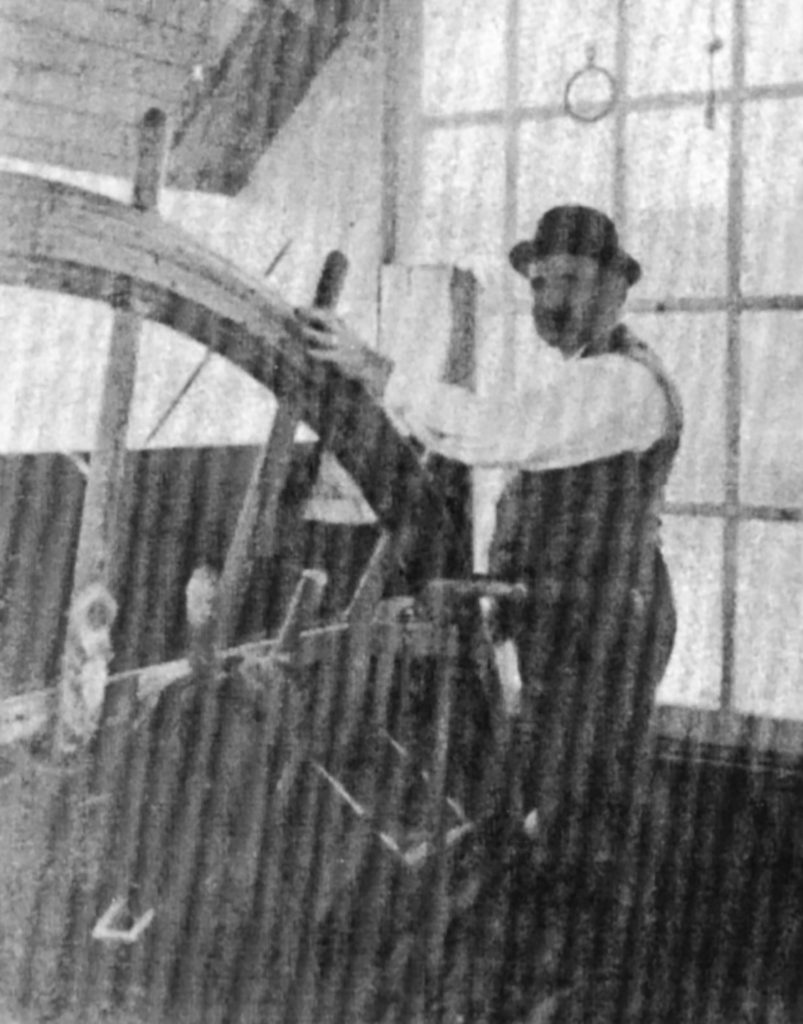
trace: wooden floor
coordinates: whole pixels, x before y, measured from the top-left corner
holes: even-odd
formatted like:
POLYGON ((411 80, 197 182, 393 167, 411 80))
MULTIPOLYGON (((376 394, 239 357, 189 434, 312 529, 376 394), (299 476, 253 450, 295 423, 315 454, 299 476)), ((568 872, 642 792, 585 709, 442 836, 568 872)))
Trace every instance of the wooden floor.
MULTIPOLYGON (((791 850, 797 798, 794 788, 784 790, 771 775, 699 768, 691 763, 658 768, 637 860, 638 885, 624 964, 621 1012, 597 1006, 598 1016, 576 1020, 622 1024, 800 1024, 782 1001, 790 962, 794 969, 802 909, 800 869, 791 850), (731 977, 739 1010, 725 1009, 731 977)), ((14 998, 27 959, 47 965, 49 957, 31 954, 30 940, 34 923, 39 944, 57 949, 64 942, 65 924, 54 901, 35 912, 35 889, 49 834, 59 779, 45 764, 20 751, 5 749, 0 756, 0 1012, 5 998, 21 1024, 39 1024, 45 1017, 18 1009, 14 998)), ((111 1011, 95 1004, 49 1018, 63 1024, 155 1024, 153 1013, 136 1014, 125 1001, 111 1011)), ((477 967, 460 953, 444 975, 442 1005, 459 1005, 477 967)), ((378 891, 358 881, 336 909, 336 927, 356 919, 378 891)), ((482 940, 488 949, 509 927, 510 900, 490 902, 491 911, 482 940)), ((212 882, 209 919, 220 909, 222 876, 210 858, 203 859, 212 882)), ((240 750, 237 772, 247 765, 246 732, 237 733, 236 715, 227 720, 231 748, 240 750)), ((519 1008, 515 1017, 465 1018, 467 1024, 546 1023, 533 1011, 528 1019, 519 1008)), ((237 961, 237 950, 202 932, 196 936, 201 948, 217 949, 229 966, 237 961)), ((204 1007, 211 1020, 251 1024, 252 1015, 228 1016, 229 1009, 204 1007)), ((285 911, 303 927, 302 905, 283 893, 277 898, 285 911)), ((351 955, 341 942, 328 968, 337 974, 351 955)), ((210 754, 210 778, 220 778, 221 752, 210 754)), ((284 851, 284 870, 294 870, 299 847, 284 851)), ((425 1024, 456 1024, 458 1017, 437 1013, 425 1024)), ((223 844, 211 843, 226 858, 238 842, 230 836, 223 844)), ((335 1018, 341 1024, 375 1024, 373 1017, 335 1018)), ((190 897, 206 884, 201 876, 186 880, 190 897)), ((279 1019, 295 1024, 290 1001, 284 1007, 279 1019)), ((328 848, 335 860, 347 849, 336 842, 328 848)), ((235 788, 229 790, 230 809, 240 806, 235 788)), ((389 1015, 398 1024, 413 1024, 413 1018, 389 1015)), ((582 930, 575 907, 574 942, 582 930)), ((355 789, 361 799, 369 799, 371 786, 366 783, 365 793, 355 789)), ((414 930, 407 938, 420 945, 421 933, 414 930)), ((181 792, 175 793, 172 807, 181 807, 181 792)), ((300 796, 311 793, 302 780, 300 796)), ((165 903, 173 883, 167 878, 165 903)), ((87 921, 90 909, 78 907, 87 921)), ((205 981, 205 992, 216 988, 205 981)), ((588 1010, 588 993, 581 1000, 588 1010)), ((208 922, 194 925, 208 930, 208 922)))

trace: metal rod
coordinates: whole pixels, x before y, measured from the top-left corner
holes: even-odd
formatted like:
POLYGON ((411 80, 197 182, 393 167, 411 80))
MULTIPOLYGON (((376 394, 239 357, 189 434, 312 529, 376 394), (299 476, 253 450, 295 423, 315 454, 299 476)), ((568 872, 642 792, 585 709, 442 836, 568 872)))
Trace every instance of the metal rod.
MULTIPOLYGON (((780 294, 778 295, 741 295, 732 301, 725 295, 719 296, 692 296, 694 295, 632 298, 628 300, 627 313, 639 315, 684 313, 697 314, 724 313, 733 308, 737 308, 742 312, 775 311, 803 311, 803 294, 780 294)), ((525 301, 518 301, 515 307, 516 315, 525 315, 530 309, 525 301)))
MULTIPOLYGON (((741 364, 741 312, 740 307, 743 240, 744 178, 744 139, 745 39, 745 0, 733 0, 732 71, 733 101, 731 105, 728 193, 727 248, 727 294, 728 298, 725 407, 727 448, 726 453, 725 493, 727 505, 736 510, 740 503, 742 369, 741 364)), ((729 516, 725 521, 723 562, 722 629, 722 674, 721 707, 726 710, 732 705, 736 668, 736 645, 739 544, 739 516, 729 516)))
MULTIPOLYGON (((508 252, 518 237, 520 150, 520 132, 516 113, 519 96, 519 37, 520 7, 519 0, 507 0, 505 8, 505 99, 503 127, 504 131, 504 184, 502 236, 503 251, 508 252)), ((505 274, 502 279, 503 324, 505 353, 501 377, 494 384, 502 390, 513 391, 515 387, 515 369, 516 311, 514 301, 513 275, 505 274)))
POLYGON ((627 0, 617 0, 617 21, 615 51, 615 68, 614 73, 618 98, 613 113, 614 155, 613 180, 613 193, 612 198, 614 218, 620 234, 624 239, 627 235, 627 215, 628 211, 627 194, 627 123, 628 109, 621 97, 626 96, 629 73, 629 44, 628 7, 627 0))
MULTIPOLYGON (((687 107, 703 107, 709 94, 704 90, 691 90, 683 92, 673 92, 633 97, 621 96, 617 102, 625 113, 659 111, 687 107)), ((422 130, 477 126, 503 125, 506 117, 504 107, 473 111, 422 115, 422 130)), ((795 99, 803 97, 803 81, 787 83, 747 86, 738 94, 749 102, 771 99, 795 99)), ((519 107, 514 115, 520 123, 548 121, 566 117, 564 104, 551 103, 537 106, 528 105, 519 107)), ((732 88, 715 91, 717 103, 735 103, 738 98, 736 90, 732 88)))
POLYGON ((381 250, 381 264, 393 263, 396 257, 398 241, 398 223, 401 199, 400 190, 400 170, 401 148, 405 143, 401 129, 401 115, 403 100, 404 65, 403 58, 404 35, 397 2, 390 0, 380 7, 380 37, 382 48, 383 76, 382 87, 382 136, 381 159, 382 184, 380 220, 381 250))
POLYGON ((205 351, 203 356, 169 404, 147 436, 145 442, 145 448, 149 445, 160 431, 212 358, 215 353, 211 347, 205 351))
POLYGON ((385 151, 386 157, 383 197, 382 262, 406 261, 415 250, 416 224, 420 210, 421 177, 422 87, 422 65, 424 46, 424 0, 390 0, 384 7, 384 30, 389 77, 386 94, 390 109, 386 108, 385 129, 385 151))

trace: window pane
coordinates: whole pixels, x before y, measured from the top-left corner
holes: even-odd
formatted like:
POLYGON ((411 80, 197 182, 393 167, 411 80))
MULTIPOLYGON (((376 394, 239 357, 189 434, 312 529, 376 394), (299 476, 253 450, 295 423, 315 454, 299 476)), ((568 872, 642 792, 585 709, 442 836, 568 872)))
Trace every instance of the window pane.
POLYGON ((746 73, 748 84, 778 83, 803 80, 803 5, 797 0, 774 0, 770 2, 745 4, 747 46, 746 51, 746 73))
POLYGON ((742 524, 740 538, 734 705, 737 710, 746 713, 798 719, 803 718, 803 586, 803 528, 798 524, 751 522, 742 524))
POLYGON ((456 262, 472 267, 484 257, 497 265, 503 261, 502 246, 504 191, 504 144, 502 128, 474 126, 425 132, 423 143, 421 207, 412 258, 420 262, 456 262))
POLYGON ((520 80, 520 103, 531 106, 538 105, 562 104, 568 79, 587 64, 586 49, 592 44, 595 48, 595 63, 613 73, 616 35, 616 8, 609 0, 559 0, 548 4, 528 2, 520 5, 519 58, 520 80))
POLYGON ((3 368, 0 408, 0 448, 3 452, 86 451, 93 445, 99 411, 104 369, 111 331, 112 313, 109 305, 68 295, 6 286, 0 286, 0 356, 3 368))
POLYGON ((694 107, 632 116, 628 119, 627 142, 627 189, 630 213, 626 233, 631 252, 642 262, 644 276, 638 294, 662 295, 723 293, 726 279, 726 213, 728 165, 728 112, 724 110, 715 130, 704 127, 702 107, 694 107))
POLYGON ((630 315, 627 321, 635 333, 657 353, 680 390, 684 409, 684 428, 681 445, 667 488, 667 499, 673 501, 718 502, 724 500, 725 446, 725 371, 726 337, 724 316, 701 314, 630 315))
MULTIPOLYGON (((630 0, 626 5, 628 16, 628 90, 631 95, 655 94, 709 89, 709 61, 708 44, 712 37, 711 4, 693 0, 630 0)), ((716 89, 729 85, 731 78, 731 4, 715 4, 714 34, 725 44, 713 57, 714 82, 716 89)))
POLYGON ((744 315, 742 322, 742 420, 741 443, 741 495, 743 501, 753 504, 803 506, 803 362, 803 313, 782 312, 744 315))
POLYGON ((462 0, 458 4, 452 0, 424 0, 424 36, 422 82, 424 110, 428 113, 448 113, 502 107, 506 93, 504 44, 507 0, 462 0))
POLYGON ((721 600, 722 570, 722 522, 713 519, 666 516, 663 528, 664 550, 673 588, 678 618, 678 626, 671 660, 658 692, 658 703, 711 708, 717 708, 720 703, 722 661, 721 600))
POLYGON ((746 104, 745 110, 744 147, 745 164, 744 177, 745 197, 743 263, 743 289, 749 293, 803 292, 803 101, 797 99, 746 104))
POLYGON ((582 125, 567 117, 544 122, 523 124, 520 133, 520 151, 518 181, 518 223, 522 236, 532 237, 538 218, 554 204, 579 203, 598 207, 610 214, 613 191, 613 139, 611 122, 606 120, 590 125, 582 125))
MULTIPOLYGON (((259 444, 272 423, 276 407, 275 397, 246 372, 215 353, 148 446, 161 447, 201 446, 227 444, 247 445, 259 444)), ((144 326, 140 343, 135 389, 129 429, 128 443, 131 448, 144 447, 151 432, 204 357, 206 349, 190 338, 160 324, 149 322, 144 326)))
MULTIPOLYGON (((85 452, 94 447, 113 315, 109 305, 76 297, 3 286, 0 291, 0 356, 4 370, 0 399, 0 452, 85 452)), ((146 321, 138 346, 136 378, 126 444, 130 448, 263 444, 275 409, 275 398, 250 375, 221 356, 214 355, 152 440, 151 432, 205 355, 205 348, 187 336, 159 324, 146 321)))

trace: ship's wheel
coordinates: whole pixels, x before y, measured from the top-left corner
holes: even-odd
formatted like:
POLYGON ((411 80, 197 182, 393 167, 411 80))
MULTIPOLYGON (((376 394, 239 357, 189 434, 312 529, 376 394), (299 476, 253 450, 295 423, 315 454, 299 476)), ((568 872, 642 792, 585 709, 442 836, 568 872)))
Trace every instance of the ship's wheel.
MULTIPOLYGON (((171 328, 209 348, 249 374, 277 397, 279 404, 268 446, 270 460, 262 479, 271 497, 260 502, 270 510, 277 509, 297 423, 307 423, 355 482, 376 515, 382 531, 382 548, 399 555, 404 536, 409 547, 409 530, 426 521, 428 533, 446 521, 439 487, 409 443, 399 436, 379 406, 370 400, 361 386, 307 357, 303 326, 291 306, 261 284, 210 253, 180 229, 162 220, 156 211, 142 211, 79 188, 19 174, 0 175, 0 283, 59 292, 135 309, 139 316, 171 328)), ((270 531, 273 523, 262 518, 262 528, 270 531)))
MULTIPOLYGON (((302 576, 277 638, 244 649, 195 651, 195 659, 109 678, 104 723, 78 776, 57 775, 47 845, 30 910, 20 986, 23 1002, 46 990, 59 1006, 86 1008, 103 1002, 124 974, 130 992, 146 991, 150 1013, 180 1002, 203 1000, 204 959, 216 950, 229 972, 219 983, 240 1009, 208 1013, 211 1020, 247 1019, 267 997, 260 982, 275 943, 293 942, 297 978, 281 973, 275 995, 286 1019, 302 1019, 319 966, 308 944, 325 921, 360 919, 377 941, 381 923, 369 899, 355 905, 353 888, 361 877, 375 889, 371 834, 408 864, 426 854, 427 844, 406 852, 386 829, 399 808, 398 771, 392 767, 386 795, 375 776, 365 793, 345 792, 341 774, 350 772, 356 732, 368 722, 373 737, 385 734, 404 628, 386 645, 375 615, 390 575, 400 563, 415 556, 431 576, 443 575, 442 558, 454 528, 447 501, 435 476, 360 384, 307 356, 303 325, 290 305, 148 209, 135 208, 71 186, 20 174, 0 174, 0 283, 100 301, 188 336, 242 369, 277 397, 278 407, 248 502, 262 510, 259 528, 270 535, 278 512, 298 423, 305 423, 351 477, 376 515, 379 537, 345 611, 332 622, 305 629, 305 612, 323 581, 302 576), (257 709, 238 738, 239 718, 192 686, 191 708, 162 696, 228 672, 250 688, 257 709), (237 930, 241 916, 248 934, 227 947, 218 913, 237 930), (158 721, 138 730, 137 697, 151 711, 161 700, 158 721), (297 851, 282 830, 292 818, 307 844, 297 851), (300 892, 287 891, 287 872, 298 871, 300 892), (226 835, 227 858, 215 860, 219 835, 226 835), (270 905, 271 894, 285 908, 278 918, 270 905), (296 686, 307 669, 313 682, 296 686), (133 950, 123 964, 118 949, 133 950)), ((428 823, 436 830, 465 830, 467 819, 448 821, 446 745, 442 741, 431 765, 432 805, 428 823)), ((453 703, 446 685, 432 708, 435 736, 446 737, 453 703)), ((455 647, 435 638, 434 655, 441 676, 453 671, 455 647)), ((393 969, 401 980, 416 952, 408 941, 393 969)), ((346 978, 342 994, 348 1005, 365 999, 346 978)), ((249 550, 235 530, 234 567, 249 550)), ((253 509, 243 508, 241 535, 254 526, 253 509)), ((392 739, 381 760, 407 756, 392 739)), ((368 971, 373 952, 365 947, 356 966, 368 971)), ((334 1000, 338 981, 321 996, 334 1000)), ((226 618, 225 590, 219 612, 226 618)))

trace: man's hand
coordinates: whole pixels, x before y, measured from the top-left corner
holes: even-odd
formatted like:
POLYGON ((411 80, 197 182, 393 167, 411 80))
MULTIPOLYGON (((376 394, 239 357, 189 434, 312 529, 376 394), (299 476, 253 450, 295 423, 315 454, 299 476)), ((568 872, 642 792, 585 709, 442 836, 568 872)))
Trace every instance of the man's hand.
POLYGON ((296 313, 304 328, 305 337, 308 342, 308 353, 311 358, 337 366, 347 376, 361 382, 372 397, 378 401, 382 398, 393 363, 362 343, 358 336, 339 318, 329 310, 317 309, 297 309, 296 313))

